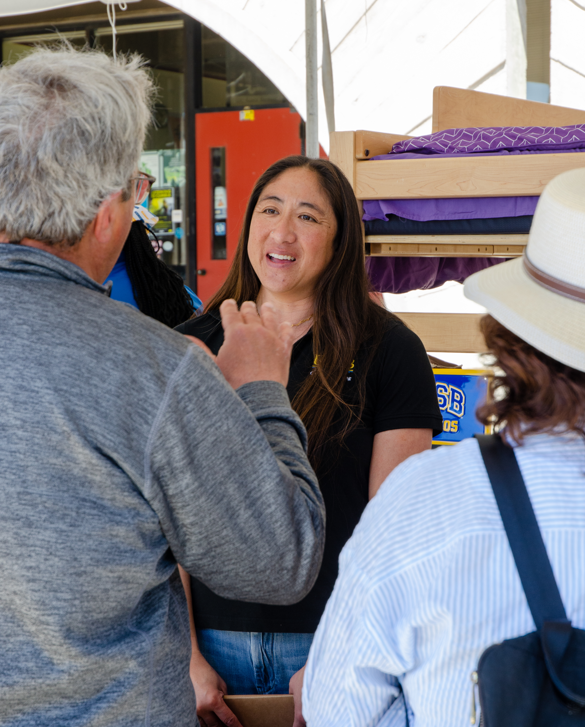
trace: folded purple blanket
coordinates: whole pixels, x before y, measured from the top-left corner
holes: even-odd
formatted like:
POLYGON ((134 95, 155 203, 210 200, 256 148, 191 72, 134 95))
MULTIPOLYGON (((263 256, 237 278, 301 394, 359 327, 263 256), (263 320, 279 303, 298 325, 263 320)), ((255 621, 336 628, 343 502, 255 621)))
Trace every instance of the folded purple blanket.
POLYGON ((505 150, 526 150, 551 152, 554 146, 554 151, 585 149, 585 124, 560 127, 497 127, 450 129, 395 143, 392 149, 392 156, 412 152, 427 154, 450 154, 491 152, 505 150))
POLYGON ((363 205, 363 220, 367 221, 376 219, 387 220, 386 216, 391 214, 411 220, 422 221, 454 220, 465 219, 485 219, 507 217, 517 217, 534 214, 539 196, 524 197, 459 198, 445 199, 372 200, 364 200, 363 205))

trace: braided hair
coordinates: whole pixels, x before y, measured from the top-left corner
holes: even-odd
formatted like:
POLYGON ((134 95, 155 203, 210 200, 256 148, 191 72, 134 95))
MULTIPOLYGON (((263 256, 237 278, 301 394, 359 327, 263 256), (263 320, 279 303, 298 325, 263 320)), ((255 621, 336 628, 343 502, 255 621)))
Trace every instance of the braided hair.
POLYGON ((134 221, 123 249, 127 271, 138 308, 143 313, 170 327, 174 327, 193 316, 193 308, 189 295, 185 289, 183 280, 180 275, 160 260, 142 222, 134 221))

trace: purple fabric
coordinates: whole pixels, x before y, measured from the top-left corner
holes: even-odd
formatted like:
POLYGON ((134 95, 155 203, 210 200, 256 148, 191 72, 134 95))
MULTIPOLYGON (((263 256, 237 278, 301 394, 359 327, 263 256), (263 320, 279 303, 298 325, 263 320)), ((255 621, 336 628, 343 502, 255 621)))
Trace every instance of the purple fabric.
POLYGON ((560 127, 497 127, 448 129, 432 134, 398 142, 393 145, 392 156, 412 152, 427 154, 469 153, 519 149, 550 152, 554 145, 555 151, 581 149, 585 148, 585 124, 560 127))
POLYGON ((427 158, 431 156, 443 158, 479 157, 510 156, 536 154, 565 153, 574 153, 585 152, 585 144, 581 148, 563 148, 552 146, 545 149, 526 148, 506 149, 489 152, 471 153, 472 152, 450 153, 441 154, 437 153, 429 154, 425 152, 408 152, 397 154, 392 152, 372 157, 366 161, 381 160, 390 160, 397 161, 427 158))
POLYGON ((425 221, 468 219, 484 219, 504 217, 517 217, 527 215, 533 215, 538 201, 538 196, 524 197, 459 198, 441 199, 368 200, 363 201, 363 220, 367 221, 375 219, 386 220, 386 215, 393 214, 410 220, 425 221))
POLYGON ((366 268, 375 291, 398 294, 416 290, 437 288, 449 281, 463 282, 468 276, 478 271, 505 261, 501 258, 442 258, 420 257, 368 257, 366 261, 366 268))

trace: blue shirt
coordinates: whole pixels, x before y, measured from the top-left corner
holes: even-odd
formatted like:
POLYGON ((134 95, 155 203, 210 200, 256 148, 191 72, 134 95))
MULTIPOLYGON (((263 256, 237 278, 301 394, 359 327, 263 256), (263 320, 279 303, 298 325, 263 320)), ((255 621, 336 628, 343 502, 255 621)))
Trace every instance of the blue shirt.
MULTIPOLYGON (((138 308, 133 292, 131 282, 127 271, 124 252, 122 252, 109 276, 105 282, 112 281, 112 287, 110 296, 111 298, 128 304, 136 308, 138 308)), ((184 287, 190 298, 194 312, 202 306, 202 302, 194 292, 187 286, 184 287)))
MULTIPOLYGON (((353 535, 340 555, 340 574, 317 631, 309 657, 304 683, 303 713, 309 727, 362 727, 406 725, 404 702, 397 685, 403 685, 411 727, 463 727, 470 724, 472 685, 470 677, 488 645, 534 631, 535 629, 476 440, 466 440, 460 444, 414 456, 396 468, 367 507, 353 535)), ((576 627, 585 628, 585 441, 578 435, 552 436, 543 434, 530 436, 515 450, 568 616, 576 627)))

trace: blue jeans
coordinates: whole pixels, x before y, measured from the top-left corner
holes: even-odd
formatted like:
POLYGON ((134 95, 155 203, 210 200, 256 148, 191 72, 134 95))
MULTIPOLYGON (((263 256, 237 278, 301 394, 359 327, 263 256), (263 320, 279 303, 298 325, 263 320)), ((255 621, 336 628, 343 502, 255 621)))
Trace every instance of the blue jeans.
POLYGON ((213 668, 226 682, 228 694, 288 694, 290 677, 305 665, 314 634, 296 633, 239 632, 202 629, 197 632, 199 647, 203 656, 213 668))

